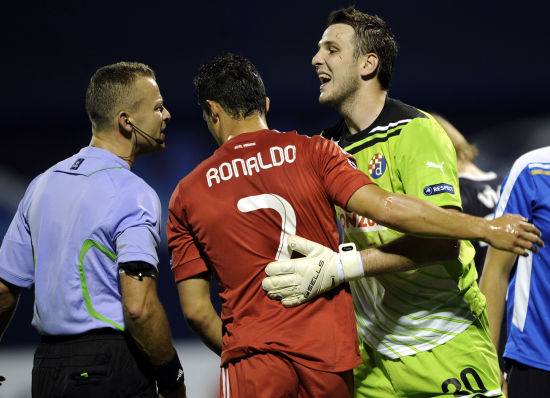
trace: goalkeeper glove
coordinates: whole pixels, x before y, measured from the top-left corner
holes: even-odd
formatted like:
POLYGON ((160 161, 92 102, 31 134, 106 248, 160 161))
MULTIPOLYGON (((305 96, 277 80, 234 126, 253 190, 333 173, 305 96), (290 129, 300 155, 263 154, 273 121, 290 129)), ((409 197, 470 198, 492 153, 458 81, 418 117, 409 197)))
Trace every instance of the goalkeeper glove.
POLYGON ((332 251, 331 249, 317 243, 298 236, 289 236, 288 241, 288 246, 292 251, 296 251, 306 256, 302 258, 276 261, 268 264, 265 271, 268 276, 262 282, 262 286, 270 298, 280 300, 284 306, 291 307, 301 304, 320 294, 332 289, 345 281, 353 280, 364 276, 364 270, 360 254, 353 243, 340 244, 339 253, 332 251))

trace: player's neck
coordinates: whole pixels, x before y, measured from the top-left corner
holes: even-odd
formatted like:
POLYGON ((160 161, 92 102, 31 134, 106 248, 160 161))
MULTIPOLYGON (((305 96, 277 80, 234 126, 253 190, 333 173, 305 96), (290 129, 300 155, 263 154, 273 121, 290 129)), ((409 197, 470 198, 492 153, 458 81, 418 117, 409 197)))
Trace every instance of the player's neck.
POLYGON ((223 143, 241 134, 249 132, 253 132, 261 130, 268 129, 267 123, 264 115, 255 114, 242 119, 233 119, 228 123, 226 128, 223 133, 223 143))
POLYGON ((351 134, 353 134, 362 131, 371 125, 377 118, 384 107, 387 95, 387 91, 380 90, 370 91, 358 91, 354 96, 353 100, 349 102, 340 109, 340 113, 341 113, 351 134))

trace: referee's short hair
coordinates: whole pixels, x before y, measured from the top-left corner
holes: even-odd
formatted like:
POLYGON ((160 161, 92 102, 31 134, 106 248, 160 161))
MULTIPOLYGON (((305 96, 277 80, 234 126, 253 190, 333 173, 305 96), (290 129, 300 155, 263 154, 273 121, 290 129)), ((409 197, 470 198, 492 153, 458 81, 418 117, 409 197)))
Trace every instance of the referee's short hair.
POLYGON ((354 54, 355 58, 370 53, 376 53, 379 59, 379 64, 377 73, 382 89, 388 90, 390 86, 394 64, 398 51, 397 43, 390 29, 381 18, 361 12, 350 6, 350 7, 337 10, 331 12, 328 18, 327 27, 334 24, 346 24, 352 27, 355 33, 354 50, 354 54))
POLYGON ((142 63, 134 62, 119 62, 114 64, 103 66, 96 71, 91 78, 86 93, 86 109, 89 118, 92 124, 92 131, 95 132, 110 128, 110 124, 114 116, 122 109, 126 107, 131 110, 135 109, 138 104, 133 92, 133 83, 140 77, 148 77, 156 80, 155 72, 148 66, 142 63))

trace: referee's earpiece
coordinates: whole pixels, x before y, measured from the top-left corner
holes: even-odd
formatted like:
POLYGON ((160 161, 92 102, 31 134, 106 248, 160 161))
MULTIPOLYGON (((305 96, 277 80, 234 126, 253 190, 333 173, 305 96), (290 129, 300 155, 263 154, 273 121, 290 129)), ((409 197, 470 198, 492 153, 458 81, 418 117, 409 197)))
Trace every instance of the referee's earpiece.
POLYGON ((132 131, 135 133, 136 132, 143 136, 145 136, 154 141, 158 144, 160 145, 164 144, 164 140, 157 138, 155 138, 149 134, 139 128, 132 123, 129 118, 126 118, 125 120, 127 124, 128 124, 132 127, 132 131))

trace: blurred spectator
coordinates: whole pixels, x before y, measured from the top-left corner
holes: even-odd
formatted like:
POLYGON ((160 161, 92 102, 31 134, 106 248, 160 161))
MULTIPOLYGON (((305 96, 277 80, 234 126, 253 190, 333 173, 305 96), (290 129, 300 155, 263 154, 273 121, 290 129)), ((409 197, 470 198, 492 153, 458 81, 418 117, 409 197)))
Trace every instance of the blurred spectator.
MULTIPOLYGON (((499 196, 500 185, 503 179, 492 171, 487 172, 482 170, 473 163, 479 152, 476 146, 469 143, 463 135, 446 119, 440 115, 432 113, 432 115, 444 129, 450 138, 455 149, 457 158, 457 165, 459 180, 459 186, 463 209, 465 213, 489 219, 493 219, 493 215, 499 196)), ((476 250, 475 261, 478 277, 478 279, 481 275, 487 249, 487 243, 479 241, 472 242, 476 250)))

